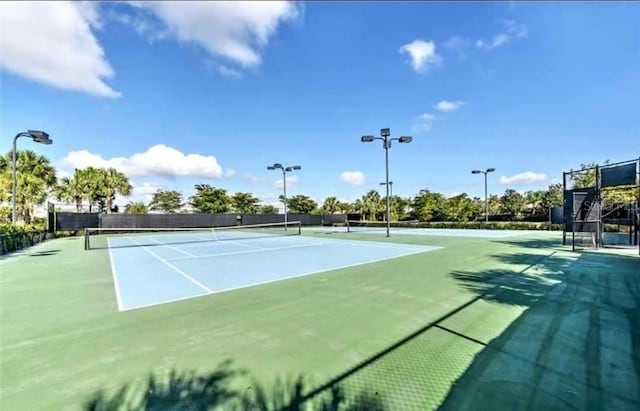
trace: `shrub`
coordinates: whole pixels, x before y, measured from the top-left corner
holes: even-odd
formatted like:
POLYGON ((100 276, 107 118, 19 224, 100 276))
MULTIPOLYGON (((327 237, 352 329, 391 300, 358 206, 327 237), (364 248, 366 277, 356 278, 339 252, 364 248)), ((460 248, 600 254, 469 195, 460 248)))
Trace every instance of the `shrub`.
POLYGON ((42 241, 46 238, 46 233, 44 227, 41 225, 22 225, 0 224, 0 255, 19 250, 36 244, 42 241))

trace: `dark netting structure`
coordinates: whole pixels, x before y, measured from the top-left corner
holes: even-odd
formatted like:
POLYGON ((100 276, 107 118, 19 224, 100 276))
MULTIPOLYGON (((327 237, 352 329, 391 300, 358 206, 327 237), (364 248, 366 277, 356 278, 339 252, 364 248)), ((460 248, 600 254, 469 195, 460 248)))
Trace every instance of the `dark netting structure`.
MULTIPOLYGON (((274 214, 196 213, 148 214, 134 214, 114 213, 110 214, 55 211, 51 203, 48 212, 48 232, 63 231, 81 231, 87 228, 195 228, 224 227, 262 224, 281 223, 285 221, 284 214, 274 214)), ((303 226, 338 225, 346 224, 347 214, 287 214, 288 220, 293 221, 299 221, 303 226)))
POLYGON ((154 228, 85 228, 84 233, 84 250, 141 247, 157 247, 196 243, 239 240, 262 239, 271 237, 294 236, 301 236, 301 224, 298 220, 288 222, 238 226, 198 228, 168 228, 164 227, 154 228))
MULTIPOLYGON (((347 232, 386 232, 387 223, 383 221, 374 221, 352 220, 347 220, 346 224, 347 232)), ((415 221, 390 221, 390 227, 397 229, 414 229, 419 227, 419 221, 415 220, 415 221)))
POLYGON ((629 246, 638 245, 640 254, 639 234, 640 228, 640 159, 617 163, 563 172, 563 205, 562 209, 563 229, 563 245, 566 245, 570 234, 572 249, 589 247, 598 248, 610 246, 629 246), (609 227, 616 228, 615 232, 606 229, 609 227))

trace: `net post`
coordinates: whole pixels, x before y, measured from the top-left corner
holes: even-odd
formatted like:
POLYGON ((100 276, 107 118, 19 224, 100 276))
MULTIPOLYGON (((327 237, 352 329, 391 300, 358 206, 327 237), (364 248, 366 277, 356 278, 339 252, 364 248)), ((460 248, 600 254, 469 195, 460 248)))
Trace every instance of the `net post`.
POLYGON ((298 235, 301 235, 302 233, 301 229, 302 225, 302 222, 300 221, 299 220, 297 224, 298 228, 297 226, 298 231, 298 235))
POLYGON ((84 249, 85 251, 89 250, 89 241, 88 228, 85 228, 84 231, 84 249))

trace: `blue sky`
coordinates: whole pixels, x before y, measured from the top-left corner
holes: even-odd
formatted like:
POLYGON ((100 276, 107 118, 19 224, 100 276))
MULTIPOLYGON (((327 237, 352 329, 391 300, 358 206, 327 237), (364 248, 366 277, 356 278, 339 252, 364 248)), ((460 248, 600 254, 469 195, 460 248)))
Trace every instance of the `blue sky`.
POLYGON ((407 145, 394 144, 390 152, 390 175, 396 195, 412 196, 424 187, 450 195, 462 192, 482 196, 482 177, 470 174, 473 168, 496 167, 490 178, 490 191, 541 189, 561 178, 562 171, 588 161, 621 161, 640 156, 640 4, 628 3, 285 3, 73 3, 1 3, 0 8, 1 127, 3 152, 9 149, 12 136, 25 129, 47 130, 56 143, 45 148, 21 139, 20 148, 31 148, 48 156, 64 173, 88 165, 115 165, 129 174, 136 187, 132 199, 146 199, 156 188, 179 189, 188 197, 195 183, 207 183, 233 191, 250 191, 272 204, 280 192, 277 173, 265 170, 270 163, 301 164, 302 170, 289 176, 288 194, 306 194, 319 201, 331 194, 350 202, 384 181, 384 151, 379 142, 361 144, 360 137, 390 126, 393 137, 412 134, 414 141, 407 145))

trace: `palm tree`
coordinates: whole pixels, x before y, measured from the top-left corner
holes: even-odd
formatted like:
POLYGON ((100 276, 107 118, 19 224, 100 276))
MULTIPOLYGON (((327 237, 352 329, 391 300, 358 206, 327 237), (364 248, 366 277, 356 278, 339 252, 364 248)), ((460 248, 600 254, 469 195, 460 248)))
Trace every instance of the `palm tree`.
POLYGON ((20 173, 17 175, 16 188, 16 203, 17 213, 26 224, 31 224, 31 217, 34 205, 43 203, 46 199, 46 189, 45 182, 41 179, 34 175, 29 173, 20 173))
MULTIPOLYGON (((56 181, 56 174, 55 169, 47 158, 30 150, 17 151, 17 156, 16 169, 17 173, 16 184, 16 204, 23 221, 29 223, 34 205, 43 203, 46 199, 47 190, 55 185, 56 181)), ((5 156, 0 157, 0 173, 2 176, 0 179, 1 189, 4 193, 0 198, 4 198, 9 199, 12 188, 12 152, 8 152, 5 156)))
POLYGON ((84 189, 86 197, 89 202, 89 212, 93 211, 93 206, 97 203, 101 203, 100 211, 104 208, 106 196, 103 192, 105 183, 104 170, 90 166, 80 171, 82 177, 81 179, 84 185, 84 189))
POLYGON ((111 212, 112 207, 116 194, 126 196, 131 195, 132 187, 126 175, 112 167, 100 170, 100 180, 98 185, 100 193, 106 198, 106 206, 107 212, 111 212))
POLYGON ((76 212, 81 212, 82 208, 82 202, 84 199, 88 199, 88 193, 86 177, 86 172, 82 169, 74 169, 74 175, 70 177, 63 177, 58 185, 55 187, 54 192, 55 197, 59 200, 69 202, 73 201, 76 205, 76 212))
POLYGON ((371 190, 362 197, 362 208, 366 218, 367 214, 370 218, 369 220, 375 220, 377 213, 383 209, 381 197, 379 193, 375 190, 371 190))
POLYGON ((327 213, 332 214, 336 212, 338 208, 338 202, 336 197, 332 196, 326 198, 322 207, 323 211, 327 213))
POLYGON ((344 214, 346 214, 350 212, 351 210, 351 204, 347 202, 338 201, 336 205, 337 210, 341 213, 344 214))
POLYGON ((146 204, 142 202, 129 202, 125 207, 125 213, 132 214, 145 214, 148 212, 148 208, 146 204))
POLYGON ((364 206, 361 200, 360 199, 356 199, 350 208, 356 213, 360 214, 362 219, 364 220, 365 215, 365 211, 364 206))

